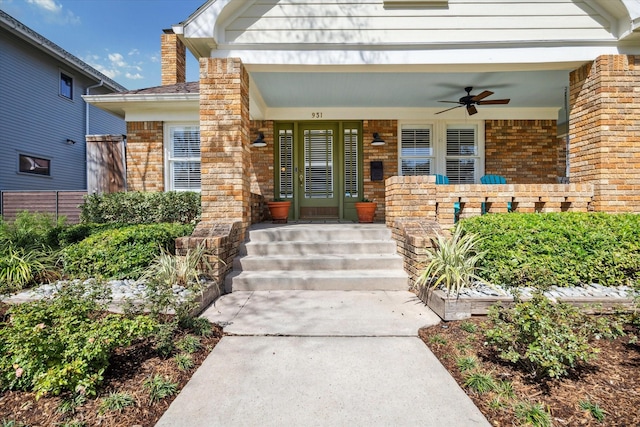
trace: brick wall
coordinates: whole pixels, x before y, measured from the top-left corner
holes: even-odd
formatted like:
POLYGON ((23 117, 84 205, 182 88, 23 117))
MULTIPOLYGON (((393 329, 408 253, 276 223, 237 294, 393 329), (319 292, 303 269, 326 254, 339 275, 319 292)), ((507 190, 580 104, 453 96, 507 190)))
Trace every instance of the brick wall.
POLYGON ((608 212, 640 212, 640 90, 640 56, 612 55, 599 57, 595 61, 572 72, 570 76, 570 174, 572 182, 588 182, 593 184, 595 189, 594 210, 608 212))
POLYGON ((164 30, 169 32, 161 35, 161 85, 170 85, 178 83, 184 83, 186 80, 186 50, 185 46, 179 38, 170 30, 164 30))
POLYGON ((126 157, 127 169, 127 187, 129 191, 164 191, 164 183, 163 142, 163 122, 157 121, 149 122, 127 122, 127 142, 126 149, 127 153, 126 157))
POLYGON ((459 218, 481 215, 483 203, 487 212, 506 213, 509 202, 514 212, 548 212, 579 211, 586 212, 590 210, 594 194, 594 187, 589 183, 555 184, 514 184, 494 185, 472 184, 436 185, 434 176, 413 176, 403 177, 395 176, 386 180, 387 198, 385 217, 387 226, 392 227, 397 219, 428 220, 437 220, 442 226, 449 227, 454 224, 455 204, 459 204, 459 218))
POLYGON ((242 223, 242 230, 246 229, 251 221, 251 160, 249 108, 249 77, 240 59, 234 58, 200 58, 200 119, 202 187, 201 196, 203 221, 237 221, 242 223))
POLYGON ((565 161, 566 144, 564 139, 556 137, 557 129, 555 120, 486 120, 485 125, 485 173, 505 176, 508 183, 557 183, 557 178, 565 175, 565 161))
POLYGON ((398 155, 397 120, 363 120, 363 171, 364 197, 377 202, 376 212, 375 217, 379 219, 384 218, 385 210, 385 179, 398 174, 398 155), (370 161, 383 161, 383 166, 384 176, 382 181, 371 181, 371 172, 370 161), (372 146, 373 134, 376 131, 386 144, 382 146, 372 146))

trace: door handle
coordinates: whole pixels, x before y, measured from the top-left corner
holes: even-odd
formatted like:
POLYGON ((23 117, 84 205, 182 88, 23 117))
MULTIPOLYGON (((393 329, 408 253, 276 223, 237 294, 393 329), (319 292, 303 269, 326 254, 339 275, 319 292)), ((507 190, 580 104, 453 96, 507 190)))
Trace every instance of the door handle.
POLYGON ((299 174, 299 184, 302 185, 303 185, 304 181, 304 177, 303 174, 299 174))

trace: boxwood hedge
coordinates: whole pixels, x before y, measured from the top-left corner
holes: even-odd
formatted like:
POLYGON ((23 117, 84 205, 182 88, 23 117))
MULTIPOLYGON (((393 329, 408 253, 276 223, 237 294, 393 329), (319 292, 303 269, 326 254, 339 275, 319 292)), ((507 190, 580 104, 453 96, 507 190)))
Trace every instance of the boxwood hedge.
POLYGON ((464 232, 479 235, 481 239, 478 249, 487 253, 480 266, 485 269, 481 276, 491 283, 509 286, 527 285, 542 288, 552 285, 571 286, 598 283, 605 286, 640 285, 640 215, 631 214, 577 213, 525 214, 518 213, 485 215, 460 221, 464 232))
POLYGON ((135 279, 140 277, 146 267, 161 253, 162 249, 174 252, 175 248, 175 238, 190 235, 194 227, 190 224, 162 223, 160 224, 143 224, 124 226, 119 228, 107 229, 93 233, 83 240, 65 247, 62 251, 62 257, 65 274, 77 277, 128 278, 135 279))
POLYGON ((86 196, 84 202, 81 206, 81 220, 85 223, 123 223, 136 224, 147 223, 176 222, 185 224, 198 222, 201 211, 200 194, 195 192, 118 192, 105 194, 94 194, 86 196))

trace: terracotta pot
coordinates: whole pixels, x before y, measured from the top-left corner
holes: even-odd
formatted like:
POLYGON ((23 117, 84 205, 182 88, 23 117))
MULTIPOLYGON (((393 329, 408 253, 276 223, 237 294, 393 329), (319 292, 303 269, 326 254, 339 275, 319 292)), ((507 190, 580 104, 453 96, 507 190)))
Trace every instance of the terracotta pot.
POLYGON ((375 215, 375 211, 378 203, 372 202, 356 202, 355 205, 357 211, 358 219, 359 223, 373 223, 375 215))
POLYGON ((288 220, 288 216, 291 203, 290 201, 272 201, 267 203, 273 222, 274 223, 286 223, 288 220))

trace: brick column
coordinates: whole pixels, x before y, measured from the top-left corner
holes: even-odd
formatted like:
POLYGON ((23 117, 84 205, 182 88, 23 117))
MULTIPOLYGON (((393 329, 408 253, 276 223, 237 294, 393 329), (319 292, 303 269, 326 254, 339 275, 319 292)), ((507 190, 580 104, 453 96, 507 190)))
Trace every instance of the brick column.
POLYGON ((242 234, 251 222, 250 172, 251 160, 249 130, 250 126, 249 113, 249 79, 240 59, 234 58, 201 58, 200 63, 200 119, 202 188, 201 192, 202 208, 202 219, 211 222, 242 222, 242 234))
POLYGON ((572 182, 594 183, 594 207, 596 211, 613 212, 640 212, 640 89, 640 56, 622 55, 599 56, 595 61, 572 72, 570 76, 570 104, 571 108, 569 128, 570 132, 570 177, 572 182))
POLYGON ((161 37, 161 85, 172 85, 178 83, 184 83, 186 80, 186 49, 183 43, 172 30, 165 30, 161 37))

